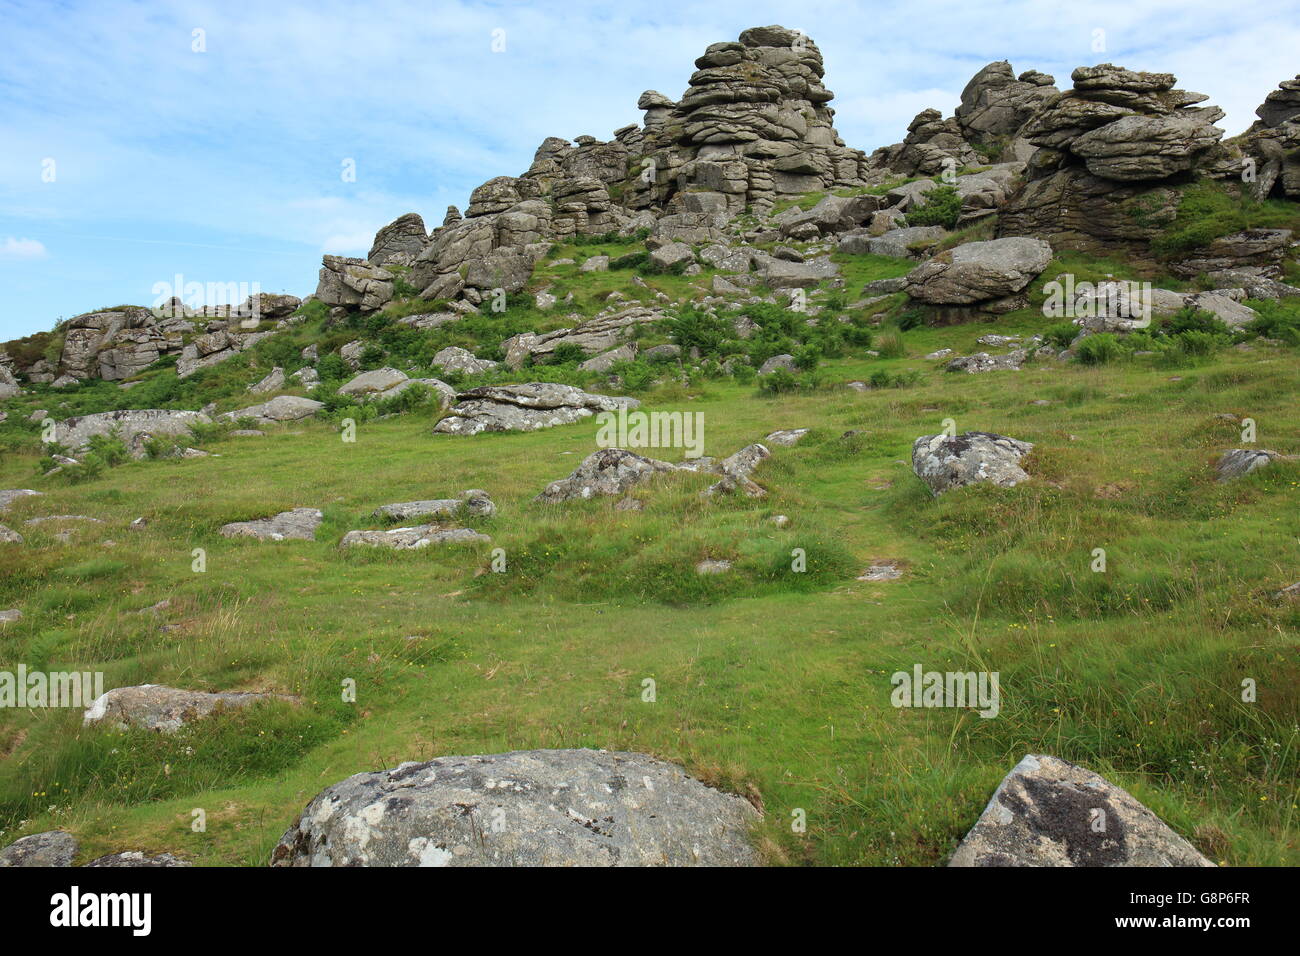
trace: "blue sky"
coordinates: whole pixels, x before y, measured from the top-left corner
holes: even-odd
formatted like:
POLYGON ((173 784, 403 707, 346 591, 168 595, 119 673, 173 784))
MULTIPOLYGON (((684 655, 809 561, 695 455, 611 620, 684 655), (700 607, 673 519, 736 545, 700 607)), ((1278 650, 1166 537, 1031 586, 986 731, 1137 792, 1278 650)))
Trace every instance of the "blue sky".
POLYGON ((321 253, 364 254, 376 228, 411 210, 437 225, 449 203, 464 207, 471 188, 494 175, 522 173, 546 135, 609 137, 615 128, 640 120, 636 97, 649 87, 679 98, 703 48, 753 25, 776 23, 803 30, 822 48, 840 131, 848 144, 867 150, 898 141, 915 112, 932 105, 950 114, 968 77, 992 59, 1053 73, 1064 87, 1074 66, 1110 61, 1132 68, 1174 72, 1183 87, 1205 93, 1229 114, 1221 124, 1231 136, 1250 124, 1254 108, 1278 82, 1300 73, 1300 24, 1295 1, 1139 0, 1058 3, 1053 0, 834 2, 555 2, 238 2, 0 2, 0 341, 50 328, 60 319, 106 305, 152 303, 159 282, 259 283, 265 291, 312 292, 321 253), (355 162, 355 182, 340 175, 347 160, 355 162), (1093 51, 1100 30, 1106 50, 1093 51))

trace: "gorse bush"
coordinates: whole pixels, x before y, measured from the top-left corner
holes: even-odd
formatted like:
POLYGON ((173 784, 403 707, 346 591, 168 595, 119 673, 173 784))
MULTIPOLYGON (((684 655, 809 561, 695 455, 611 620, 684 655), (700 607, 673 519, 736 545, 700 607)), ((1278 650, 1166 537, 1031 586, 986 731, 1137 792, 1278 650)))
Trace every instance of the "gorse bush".
POLYGON ((950 185, 940 185, 926 193, 918 204, 906 213, 906 221, 909 226, 927 226, 938 225, 948 229, 955 228, 960 217, 962 200, 956 188, 950 185))

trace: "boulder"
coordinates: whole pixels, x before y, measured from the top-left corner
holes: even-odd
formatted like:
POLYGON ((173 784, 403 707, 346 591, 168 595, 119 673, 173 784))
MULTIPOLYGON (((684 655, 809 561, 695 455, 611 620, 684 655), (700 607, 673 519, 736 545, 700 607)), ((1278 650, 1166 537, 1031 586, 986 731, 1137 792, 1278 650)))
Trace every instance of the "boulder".
POLYGON ((912 452, 913 470, 935 496, 954 488, 976 483, 990 483, 1003 487, 1013 486, 1030 478, 1020 465, 1022 458, 1032 450, 1032 444, 1003 436, 984 432, 968 432, 951 437, 945 434, 922 436, 915 440, 912 452))
POLYGON ((1274 461, 1288 457, 1269 450, 1259 449, 1232 449, 1223 454, 1216 466, 1216 474, 1218 482, 1224 482, 1239 478, 1256 470, 1270 465, 1274 461))
POLYGON ((276 366, 262 379, 248 387, 248 391, 255 394, 262 394, 277 391, 285 387, 285 373, 282 367, 276 366))
POLYGON ((318 300, 329 306, 357 307, 364 311, 376 311, 391 301, 394 295, 393 274, 387 270, 371 264, 363 259, 324 255, 319 276, 319 282, 315 295, 318 300))
POLYGON ((541 750, 479 756, 442 757, 425 763, 406 763, 392 770, 358 774, 328 788, 311 801, 273 850, 272 866, 746 866, 760 863, 747 834, 760 815, 745 800, 709 788, 675 766, 642 754, 587 750, 541 750))
POLYGON ((548 503, 556 503, 577 499, 589 499, 597 496, 622 497, 633 487, 655 475, 679 470, 679 466, 649 458, 621 448, 606 448, 589 455, 569 476, 551 483, 534 499, 548 503))
POLYGON ((254 419, 258 424, 270 424, 301 420, 314 415, 323 408, 324 404, 318 401, 298 396, 280 395, 267 402, 222 414, 223 418, 234 421, 246 417, 254 419))
POLYGON ((985 810, 954 853, 949 867, 1207 867, 1215 865, 1124 790, 1087 769, 1052 756, 1026 755, 1001 782, 985 810))
POLYGON ((152 856, 147 856, 141 851, 122 851, 116 853, 105 855, 85 864, 86 867, 150 868, 165 867, 188 867, 192 864, 169 853, 162 853, 152 856))
POLYGON ((390 261, 402 261, 403 257, 409 257, 407 264, 421 252, 427 240, 427 231, 421 216, 415 213, 406 213, 380 229, 376 234, 371 248, 366 258, 370 264, 380 266, 390 261))
POLYGON ((770 452, 763 444, 753 443, 719 462, 715 470, 721 473, 721 479, 703 492, 706 497, 739 492, 750 498, 763 497, 766 493, 763 488, 753 481, 750 477, 759 464, 770 456, 770 452))
POLYGON ((266 541, 279 541, 289 539, 314 540, 316 530, 324 516, 318 509, 306 508, 296 508, 267 518, 226 524, 220 528, 221 535, 228 538, 249 537, 266 541))
POLYGON ((21 534, 0 523, 0 543, 9 544, 21 544, 24 540, 21 534))
POLYGON ((94 701, 85 712, 83 718, 83 726, 103 726, 116 729, 144 729, 162 733, 172 733, 189 723, 222 710, 241 708, 260 701, 276 699, 289 700, 293 698, 266 693, 227 692, 213 693, 186 690, 151 684, 111 689, 94 701))
POLYGON ((0 490, 0 511, 7 510, 13 502, 29 496, 40 496, 42 493, 29 489, 7 489, 5 490, 0 490))
POLYGON ((997 355, 981 352, 970 356, 955 358, 947 364, 946 370, 952 372, 978 373, 1001 370, 1020 370, 1028 359, 1029 353, 1024 349, 1016 349, 1009 353, 997 355))
POLYGON ((389 367, 384 367, 359 374, 338 388, 339 394, 368 398, 383 395, 408 380, 408 376, 399 370, 389 367))
POLYGON ((909 273, 905 290, 912 299, 934 305, 966 305, 1004 298, 1022 290, 1045 269, 1052 257, 1051 247, 1042 240, 1025 237, 1010 237, 1001 239, 968 243, 939 254, 909 273))
POLYGON ((437 433, 467 435, 498 431, 531 431, 574 422, 600 411, 616 411, 620 408, 633 409, 640 405, 636 399, 604 396, 585 392, 575 387, 550 383, 529 383, 516 385, 485 386, 458 393, 455 405, 451 407, 449 415, 438 422, 434 429, 437 433))
POLYGON ((434 355, 431 365, 442 368, 444 372, 458 372, 469 375, 479 374, 497 368, 499 363, 495 361, 477 358, 471 351, 455 346, 451 346, 442 349, 434 355))

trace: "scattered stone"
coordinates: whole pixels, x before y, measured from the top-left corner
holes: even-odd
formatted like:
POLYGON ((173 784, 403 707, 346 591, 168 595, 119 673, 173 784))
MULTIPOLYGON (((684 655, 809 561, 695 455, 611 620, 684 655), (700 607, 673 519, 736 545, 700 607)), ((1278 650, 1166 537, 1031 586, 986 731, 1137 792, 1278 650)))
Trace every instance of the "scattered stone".
POLYGON ((139 868, 150 867, 188 867, 192 864, 169 853, 163 853, 153 856, 147 856, 141 851, 123 851, 100 857, 86 864, 87 867, 134 867, 139 868))
POLYGON ((249 393, 259 394, 277 391, 285 387, 285 373, 282 367, 276 366, 262 379, 248 388, 249 393))
POLYGON ((762 461, 771 456, 770 451, 762 444, 754 443, 744 448, 720 462, 716 470, 721 472, 723 478, 704 491, 704 496, 742 492, 746 497, 757 498, 766 496, 766 491, 749 477, 762 461))
POLYGON ((228 692, 214 693, 176 689, 154 683, 112 689, 94 701, 83 715, 83 726, 106 726, 118 729, 138 728, 163 733, 174 733, 184 725, 222 710, 240 708, 265 700, 293 700, 286 696, 267 693, 228 692))
POLYGON ((760 815, 745 800, 709 788, 675 766, 642 754, 586 750, 539 750, 480 756, 443 757, 426 763, 406 763, 393 770, 359 774, 325 790, 312 801, 285 834, 272 854, 272 866, 685 866, 748 866, 760 863, 747 834, 760 815), (503 828, 492 827, 492 816, 499 811, 510 824, 503 828))
POLYGON ((695 570, 698 575, 713 575, 726 573, 732 570, 732 562, 724 559, 705 559, 696 564, 695 570))
POLYGON ((22 612, 18 609, 7 609, 0 612, 0 624, 6 624, 16 622, 22 618, 22 612))
POLYGON ((497 511, 486 491, 471 489, 462 492, 458 499, 444 499, 422 500, 384 505, 375 510, 374 516, 400 521, 423 517, 450 518, 459 517, 463 514, 475 517, 491 517, 497 511))
POLYGON ((1216 467, 1217 481, 1224 482, 1236 479, 1285 457, 1275 452, 1261 449, 1233 449, 1224 453, 1216 467))
POLYGON ((443 349, 434 355, 431 365, 442 368, 446 373, 458 372, 469 375, 473 375, 492 370, 499 366, 499 362, 478 358, 468 350, 452 346, 443 349))
POLYGON ((1029 357, 1028 350, 1018 349, 998 356, 983 352, 970 356, 955 358, 947 364, 946 370, 952 372, 965 372, 970 374, 1001 370, 1020 370, 1029 357))
POLYGON ((631 488, 654 475, 679 470, 679 466, 645 457, 625 449, 607 448, 596 452, 589 456, 567 477, 551 483, 534 500, 556 503, 577 499, 589 499, 596 496, 624 496, 631 488))
POLYGON ((226 524, 220 530, 221 535, 228 538, 249 537, 266 541, 279 541, 289 539, 314 540, 316 530, 323 517, 322 512, 312 508, 296 508, 268 518, 226 524))
POLYGON ((1129 794, 1093 772, 1053 756, 1026 755, 1001 782, 984 811, 955 852, 948 866, 1164 867, 1169 866, 1206 867, 1215 865, 1129 794))
POLYGON ((24 540, 22 535, 4 525, 0 524, 0 543, 6 543, 21 544, 24 540))
POLYGON ((903 574, 902 569, 893 564, 880 564, 868 567, 862 575, 857 578, 858 581, 869 582, 877 582, 895 580, 901 578, 903 574))
POLYGON ((363 545, 375 547, 385 547, 397 550, 415 550, 434 544, 488 543, 492 539, 488 536, 466 528, 443 529, 436 525, 427 524, 418 526, 383 530, 353 530, 346 533, 340 543, 340 547, 345 548, 363 545))
POLYGON ((764 440, 767 444, 779 447, 793 447, 807 435, 810 429, 806 428, 773 431, 764 440))

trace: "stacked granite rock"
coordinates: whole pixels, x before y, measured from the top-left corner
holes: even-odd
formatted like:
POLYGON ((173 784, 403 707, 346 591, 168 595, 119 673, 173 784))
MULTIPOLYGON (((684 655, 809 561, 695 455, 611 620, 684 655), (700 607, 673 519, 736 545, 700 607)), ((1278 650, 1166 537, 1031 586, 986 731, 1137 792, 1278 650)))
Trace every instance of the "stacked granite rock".
POLYGON ((1261 200, 1275 194, 1300 200, 1300 74, 1295 79, 1282 81, 1278 88, 1269 94, 1256 112, 1260 119, 1245 133, 1243 148, 1245 153, 1255 161, 1253 191, 1256 198, 1261 200))
POLYGON ((1147 243, 1175 219, 1181 184, 1193 170, 1220 172, 1228 167, 1226 152, 1219 143, 1224 132, 1213 125, 1224 115, 1216 106, 1198 106, 1206 96, 1176 89, 1174 75, 1131 71, 1108 63, 1074 70, 1074 88, 1054 97, 1023 127, 1022 134, 1036 149, 1030 158, 1024 185, 1011 197, 999 220, 999 235, 1034 235, 1064 247, 1113 252, 1118 247, 1141 256, 1147 243))

